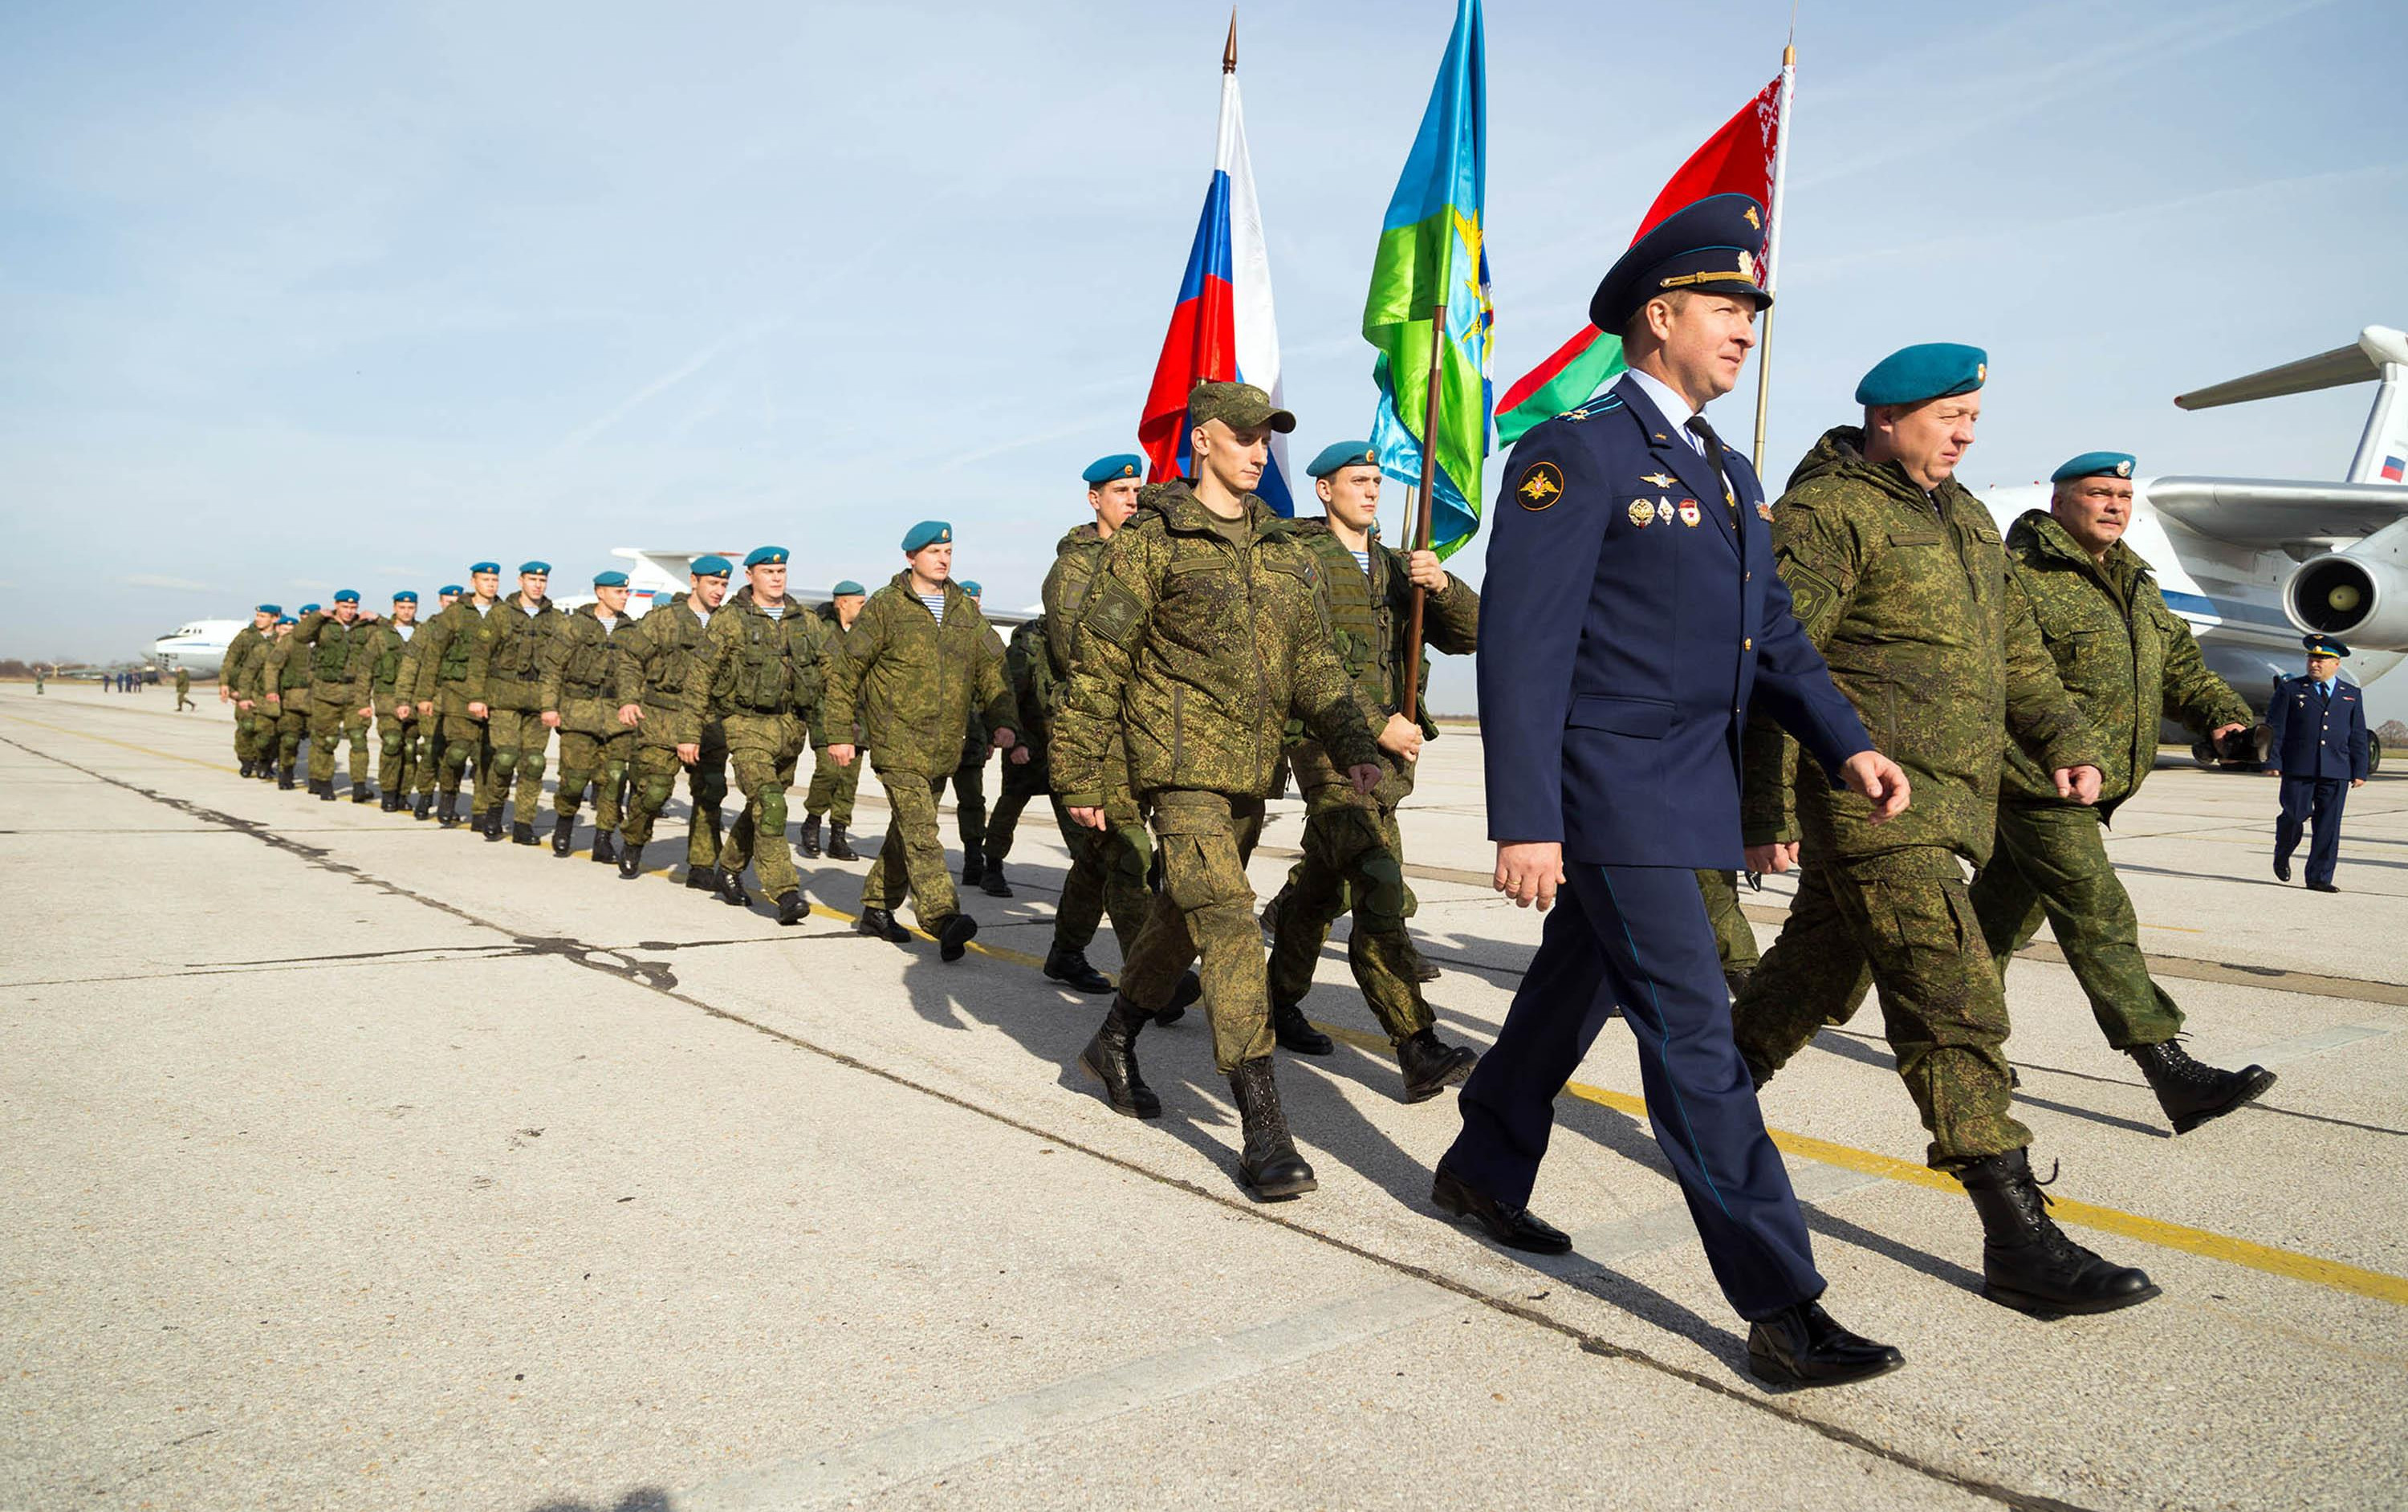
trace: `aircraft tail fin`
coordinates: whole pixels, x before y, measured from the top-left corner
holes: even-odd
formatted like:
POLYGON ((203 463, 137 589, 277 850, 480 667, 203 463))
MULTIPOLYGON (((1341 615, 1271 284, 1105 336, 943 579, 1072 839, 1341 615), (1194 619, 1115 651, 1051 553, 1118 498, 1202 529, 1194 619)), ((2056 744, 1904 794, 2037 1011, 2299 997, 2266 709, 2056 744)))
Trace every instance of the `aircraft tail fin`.
POLYGON ((2381 380, 2362 437, 2346 477, 2349 482, 2408 484, 2408 335, 2392 328, 2368 326, 2355 344, 2177 396, 2174 402, 2181 408, 2195 410, 2374 380, 2381 380))

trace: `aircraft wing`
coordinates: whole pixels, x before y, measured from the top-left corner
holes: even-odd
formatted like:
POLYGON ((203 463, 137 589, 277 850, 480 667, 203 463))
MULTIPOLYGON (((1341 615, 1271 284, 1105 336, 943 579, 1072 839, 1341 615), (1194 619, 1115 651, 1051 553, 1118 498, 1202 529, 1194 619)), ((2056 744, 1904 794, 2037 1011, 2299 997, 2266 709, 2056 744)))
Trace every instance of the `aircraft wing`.
POLYGON ((2238 547, 2267 550, 2299 543, 2353 543, 2408 517, 2408 487, 2385 484, 2248 479, 2172 476, 2146 480, 2143 487, 2149 507, 2197 534, 2238 547))

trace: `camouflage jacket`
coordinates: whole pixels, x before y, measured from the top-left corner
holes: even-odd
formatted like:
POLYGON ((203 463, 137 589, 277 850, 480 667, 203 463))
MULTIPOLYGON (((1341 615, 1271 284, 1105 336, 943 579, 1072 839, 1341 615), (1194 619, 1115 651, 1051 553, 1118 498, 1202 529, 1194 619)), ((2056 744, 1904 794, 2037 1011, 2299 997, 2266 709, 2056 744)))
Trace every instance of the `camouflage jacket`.
MULTIPOLYGON (((1290 529, 1315 553, 1320 568, 1320 600, 1333 630, 1335 644, 1358 697, 1371 716, 1370 732, 1375 741, 1391 715, 1401 711, 1404 667, 1410 658, 1412 587, 1408 559, 1372 537, 1369 542, 1369 575, 1323 519, 1297 521, 1290 529)), ((1476 592, 1450 575, 1446 589, 1425 598, 1423 634, 1425 645, 1449 654, 1472 654, 1477 649, 1479 601, 1476 592)), ((1289 720, 1290 759, 1299 787, 1306 792, 1345 780, 1322 747, 1304 734, 1299 721, 1289 720)), ((1412 791, 1414 766, 1382 749, 1379 759, 1384 774, 1375 797, 1391 807, 1412 791)), ((1440 733, 1421 695, 1415 706, 1425 737, 1435 739, 1440 733)), ((1430 663, 1422 659, 1417 693, 1426 695, 1430 663)))
POLYGON ((699 663, 708 625, 684 596, 658 604, 632 625, 624 625, 609 640, 616 684, 623 701, 637 703, 642 712, 638 731, 640 745, 677 745, 679 715, 692 706, 705 728, 716 720, 708 708, 708 687, 699 663))
POLYGON ((2048 768, 2101 762, 2098 739, 2057 681, 2025 597, 2008 592, 2004 554, 1997 529, 1978 500, 1952 478, 1927 495, 1896 463, 1872 464, 1861 454, 1862 431, 1844 425, 1826 434, 1794 472, 1771 517, 1775 563, 1790 591, 1797 619, 1859 713, 1877 749, 1905 769, 1913 788, 1908 810, 1879 827, 1868 823, 1866 800, 1814 780, 1797 782, 1795 743, 1767 718, 1753 719, 1744 742, 1742 831, 1748 844, 1798 838, 1793 813, 1846 857, 1920 846, 1942 846, 1983 864, 1993 846, 2003 753, 2010 735, 2048 768))
POLYGON ((603 623, 597 604, 588 604, 563 617, 562 628, 544 642, 539 708, 560 714, 560 729, 603 739, 629 729, 617 719, 621 704, 631 701, 622 695, 611 647, 617 635, 629 633, 636 622, 623 613, 610 627, 603 623))
MULTIPOLYGON (((2174 717, 2201 735, 2228 723, 2251 724, 2256 717, 2242 697, 2205 665, 2188 625, 2165 606, 2147 563, 2119 539, 2096 564, 2047 510, 2033 508, 2018 519, 2007 535, 2009 591, 2028 603, 2062 685, 2099 736, 2104 754, 2100 808, 2106 812, 2137 791, 2154 763, 2161 720, 2174 717)), ((2007 750, 2004 793, 2019 801, 2059 802, 2051 775, 2018 747, 2007 750)))
POLYGON ((947 583, 942 625, 912 592, 907 569, 869 596, 852 630, 830 658, 824 721, 836 731, 858 722, 865 726, 876 770, 929 777, 956 770, 961 761, 964 735, 974 707, 992 728, 1017 728, 1002 666, 1002 647, 974 600, 947 583))
POLYGON ((440 697, 465 703, 484 700, 481 671, 492 643, 500 631, 501 606, 498 600, 480 614, 473 597, 465 593, 437 614, 414 638, 404 666, 408 695, 415 703, 434 703, 440 697))
MULTIPOLYGON (((824 656, 831 659, 841 652, 842 646, 850 633, 840 622, 835 605, 831 601, 817 611, 824 622, 827 645, 824 656)), ((811 726, 810 738, 814 749, 824 749, 832 743, 825 720, 826 699, 824 689, 811 726)), ((859 752, 867 749, 866 735, 859 721, 856 708, 856 718, 851 728, 850 739, 859 752)))
POLYGON ((792 717, 810 724, 818 719, 825 684, 830 626, 817 612, 789 598, 781 614, 773 618, 755 602, 749 585, 731 595, 710 620, 695 666, 708 700, 686 702, 675 719, 679 744, 698 743, 705 711, 727 722, 732 739, 741 720, 792 717))
POLYGON ((1068 532, 1056 545, 1056 559, 1042 580, 1041 594, 1047 648, 1056 677, 1066 677, 1070 663, 1077 623, 1095 580, 1098 564, 1107 544, 1096 524, 1090 522, 1068 532))
POLYGON ((246 625, 230 641, 221 665, 220 681, 238 698, 254 698, 258 695, 251 692, 270 644, 270 638, 254 625, 246 625))
POLYGON ((308 660, 294 653, 300 649, 291 627, 286 627, 272 639, 253 676, 253 699, 262 701, 270 693, 279 695, 279 705, 267 706, 271 712, 296 713, 305 711, 309 679, 308 660))
POLYGON ((468 683, 471 701, 481 701, 494 710, 533 712, 542 709, 541 688, 544 659, 549 642, 565 629, 566 617, 552 607, 548 596, 539 600, 530 614, 520 592, 515 591, 505 596, 486 619, 493 631, 481 659, 471 663, 468 683))
POLYGON ((1006 647, 1005 670, 1019 718, 1016 728, 1020 740, 1029 747, 1031 765, 1044 762, 1050 746, 1053 704, 1058 692, 1054 666, 1049 649, 1050 616, 1041 615, 1016 627, 1006 647))
POLYGON ((369 642, 371 662, 370 685, 380 713, 388 713, 395 701, 410 649, 418 637, 421 628, 414 623, 406 630, 390 620, 380 619, 371 629, 369 642))
POLYGON ((1055 717, 1051 755, 1054 789, 1069 806, 1095 806, 1103 801, 1111 732, 1123 731, 1135 791, 1194 790, 1253 797, 1271 792, 1292 715, 1344 766, 1379 761, 1369 720, 1338 656, 1317 591, 1320 575, 1312 550, 1257 497, 1246 496, 1245 543, 1236 545, 1182 480, 1148 488, 1139 512, 1109 542, 1077 628, 1068 686, 1055 717))
POLYGON ((308 687, 313 699, 352 711, 371 705, 371 676, 375 665, 374 636, 380 624, 355 620, 347 625, 323 609, 306 614, 270 656, 278 669, 273 678, 283 692, 283 702, 292 703, 296 663, 303 665, 298 685, 308 687))

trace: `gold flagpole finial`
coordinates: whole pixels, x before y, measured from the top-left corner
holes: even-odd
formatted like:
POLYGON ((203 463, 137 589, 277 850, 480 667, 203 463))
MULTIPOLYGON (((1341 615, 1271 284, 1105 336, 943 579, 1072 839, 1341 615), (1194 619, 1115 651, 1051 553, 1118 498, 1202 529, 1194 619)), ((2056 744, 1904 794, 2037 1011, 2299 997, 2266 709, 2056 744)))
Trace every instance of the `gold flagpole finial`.
POLYGON ((1233 5, 1223 62, 1224 74, 1234 72, 1237 66, 1236 9, 1233 5))

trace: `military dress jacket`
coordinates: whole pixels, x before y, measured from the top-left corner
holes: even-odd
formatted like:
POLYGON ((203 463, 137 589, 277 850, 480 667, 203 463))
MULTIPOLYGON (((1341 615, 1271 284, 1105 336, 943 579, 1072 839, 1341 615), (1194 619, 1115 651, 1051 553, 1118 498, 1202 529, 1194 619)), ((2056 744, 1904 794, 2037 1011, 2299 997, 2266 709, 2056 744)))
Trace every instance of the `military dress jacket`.
POLYGON ((1916 847, 1938 847, 1984 865, 1994 845, 2000 777, 2008 740, 2020 742, 2043 770, 2104 763, 2099 740, 2058 679, 2026 598, 2009 592, 2001 537, 1985 507, 1952 478, 1927 493, 1896 461, 1870 462, 1859 428, 1842 425, 1826 434, 1799 464, 1771 513, 1775 560, 1800 624, 1882 751, 1904 768, 1911 785, 1910 807, 1882 825, 1871 824, 1867 799, 1791 778, 1792 750, 1775 731, 1749 735, 1744 835, 1750 844, 1799 838, 1799 820, 1817 842, 1842 857, 1867 857, 1916 847))
POLYGON ((2303 675, 2279 683, 2268 710, 2272 739, 2267 763, 2286 778, 2342 778, 2362 780, 2371 774, 2371 753, 2361 690, 2354 684, 2337 680, 2329 703, 2319 692, 2315 679, 2303 675))
POLYGON ((1489 550, 1477 663, 1490 837, 1499 842, 1561 842, 1569 862, 1727 870, 1741 866, 1741 736, 1752 705, 1795 735, 1828 772, 1873 744, 1792 614, 1788 591, 1772 568, 1771 532, 1759 483, 1743 455, 1723 448, 1720 470, 1676 430, 1627 376, 1596 400, 1531 429, 1508 459, 1489 550))
MULTIPOLYGON (((2162 719, 2172 716, 2203 735, 2216 728, 2255 720, 2245 701, 2205 664, 2189 626, 2164 605, 2147 562, 2119 540, 2095 563, 2048 511, 2035 508, 2019 517, 2006 540, 2009 592, 2028 602, 2060 683, 2099 737, 2103 758, 2099 808, 2104 816, 2138 790, 2154 764, 2162 719)), ((2021 802, 2060 803, 2053 778, 2020 744, 2009 744, 2001 795, 2021 802)))

